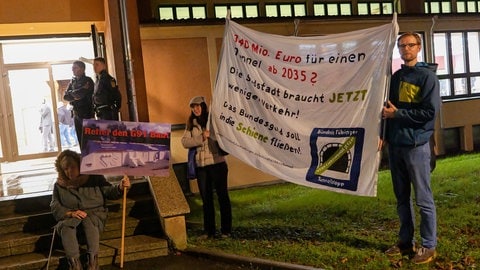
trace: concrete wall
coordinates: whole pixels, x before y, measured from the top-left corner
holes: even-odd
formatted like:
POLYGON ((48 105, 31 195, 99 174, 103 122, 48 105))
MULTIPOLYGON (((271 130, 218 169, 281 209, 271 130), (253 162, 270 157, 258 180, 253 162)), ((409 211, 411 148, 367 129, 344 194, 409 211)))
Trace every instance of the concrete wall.
POLYGON ((0 24, 23 23, 27 23, 40 22, 44 23, 49 22, 65 22, 88 21, 104 21, 104 1, 94 0, 17 0, 14 1, 0 1, 0 24))

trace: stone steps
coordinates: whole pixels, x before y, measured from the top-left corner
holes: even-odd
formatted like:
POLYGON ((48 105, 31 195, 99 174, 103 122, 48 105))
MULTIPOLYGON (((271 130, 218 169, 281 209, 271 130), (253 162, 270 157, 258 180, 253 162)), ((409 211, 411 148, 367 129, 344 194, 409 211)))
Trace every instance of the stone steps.
MULTIPOLYGON (((167 240, 161 237, 141 235, 130 236, 125 238, 125 243, 124 262, 168 255, 169 249, 167 240)), ((0 269, 4 270, 9 270, 46 269, 48 258, 48 252, 37 252, 27 253, 0 258, 0 269)), ((113 263, 120 264, 120 247, 121 239, 101 240, 99 256, 99 265, 109 265, 113 263)), ((50 269, 62 269, 67 264, 62 250, 53 250, 49 266, 50 269)), ((85 261, 84 256, 80 260, 85 261)))
MULTIPOLYGON (((43 195, 35 197, 6 201, 0 201, 0 269, 45 269, 52 239, 55 221, 50 211, 49 205, 52 195, 43 195)), ((153 197, 150 192, 149 182, 145 181, 132 181, 132 187, 127 196, 125 228, 125 246, 124 261, 129 261, 168 255, 169 249, 167 238, 165 237, 153 197)), ((122 199, 113 201, 108 201, 109 216, 106 223, 105 229, 101 236, 101 246, 99 256, 99 265, 105 265, 120 262, 120 248, 122 228, 122 199)), ((50 269, 63 269, 67 263, 62 250, 61 241, 57 234, 54 243, 52 256, 50 262, 50 269)))

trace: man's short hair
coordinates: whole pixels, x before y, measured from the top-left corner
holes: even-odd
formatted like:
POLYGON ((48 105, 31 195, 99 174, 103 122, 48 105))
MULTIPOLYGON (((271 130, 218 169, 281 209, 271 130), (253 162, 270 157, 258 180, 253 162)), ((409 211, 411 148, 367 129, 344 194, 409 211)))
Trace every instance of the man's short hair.
POLYGON ((100 63, 106 64, 106 62, 105 58, 101 57, 97 57, 93 60, 95 61, 102 62, 100 63))
POLYGON ((421 38, 419 34, 414 32, 406 32, 402 34, 398 37, 397 41, 397 45, 398 45, 401 39, 405 37, 410 36, 414 37, 416 40, 418 45, 421 46, 422 46, 422 42, 421 38))
POLYGON ((84 70, 85 70, 86 67, 84 62, 80 61, 76 60, 78 61, 74 61, 73 64, 74 65, 78 66, 79 67, 84 70))

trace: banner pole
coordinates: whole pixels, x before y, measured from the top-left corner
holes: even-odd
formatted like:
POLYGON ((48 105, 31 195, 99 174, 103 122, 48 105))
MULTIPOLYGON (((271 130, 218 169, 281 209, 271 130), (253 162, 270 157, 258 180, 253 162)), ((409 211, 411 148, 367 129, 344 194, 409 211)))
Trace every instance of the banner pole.
POLYGON ((120 264, 120 268, 124 268, 123 267, 125 248, 125 234, 126 214, 126 204, 127 190, 124 186, 123 190, 123 194, 122 211, 122 222, 121 241, 121 245, 120 264))

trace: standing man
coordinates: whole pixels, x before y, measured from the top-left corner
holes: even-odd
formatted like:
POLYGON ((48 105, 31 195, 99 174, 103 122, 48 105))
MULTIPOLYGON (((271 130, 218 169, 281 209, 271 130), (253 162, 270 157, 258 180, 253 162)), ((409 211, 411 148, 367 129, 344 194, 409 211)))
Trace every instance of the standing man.
POLYGON ((92 102, 92 97, 94 89, 94 84, 93 80, 89 77, 85 75, 85 63, 81 61, 74 61, 72 67, 72 71, 74 76, 71 81, 64 95, 64 99, 70 102, 73 107, 72 112, 73 110, 75 130, 80 144, 80 150, 82 147, 82 133, 83 119, 89 119, 94 118, 94 114, 92 102))
POLYGON ((412 261, 416 264, 428 263, 436 256, 437 234, 436 209, 430 184, 430 168, 431 152, 429 144, 429 140, 434 131, 435 119, 440 105, 439 86, 438 78, 425 62, 417 62, 417 55, 421 49, 421 39, 419 34, 409 32, 401 35, 398 39, 397 44, 401 57, 404 62, 401 69, 392 75, 390 87, 389 100, 382 112, 383 117, 386 121, 386 141, 388 145, 389 161, 394 192, 397 200, 397 211, 400 219, 399 242, 386 251, 386 255, 415 254, 412 261), (415 251, 414 235, 415 215, 412 199, 412 185, 415 196, 415 202, 420 211, 420 230, 421 242, 415 251))
POLYGON ((48 152, 53 152, 54 150, 53 131, 53 123, 52 112, 50 108, 47 104, 45 99, 44 98, 40 108, 40 114, 41 116, 39 129, 42 134, 42 138, 43 150, 45 152, 50 151, 48 152))
POLYGON ((57 114, 59 123, 60 135, 62 148, 70 147, 74 146, 75 143, 71 137, 70 128, 73 124, 73 119, 71 115, 71 112, 67 107, 62 101, 59 101, 58 104, 59 106, 57 110, 57 114))
POLYGON ((98 119, 105 120, 113 120, 118 121, 119 119, 118 113, 121 105, 121 96, 115 79, 107 73, 106 68, 106 62, 104 58, 100 57, 94 59, 94 70, 97 75, 94 92, 93 98, 93 102, 96 115, 98 119))

